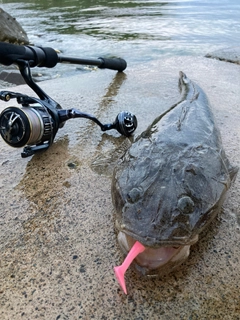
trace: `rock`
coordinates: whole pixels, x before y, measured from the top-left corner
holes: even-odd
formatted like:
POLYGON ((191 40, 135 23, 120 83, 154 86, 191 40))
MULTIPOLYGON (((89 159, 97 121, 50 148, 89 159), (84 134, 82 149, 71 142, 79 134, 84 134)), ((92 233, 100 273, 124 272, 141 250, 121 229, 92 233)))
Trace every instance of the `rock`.
POLYGON ((0 9, 0 41, 13 43, 20 44, 29 44, 29 40, 26 33, 17 21, 10 15, 1 8, 0 9))
POLYGON ((17 85, 25 84, 25 81, 18 70, 4 70, 0 72, 0 80, 5 82, 8 83, 12 84, 17 85))
POLYGON ((219 60, 233 63, 240 64, 240 46, 234 46, 236 47, 231 47, 217 50, 211 53, 206 54, 206 56, 204 57, 217 59, 219 60))
MULTIPOLYGON (((210 225, 194 246, 189 258, 181 269, 170 275, 160 278, 141 277, 131 269, 127 271, 126 279, 129 296, 124 296, 114 276, 113 266, 122 263, 123 258, 116 241, 111 193, 111 178, 95 172, 90 167, 93 159, 100 155, 111 154, 118 149, 125 139, 115 132, 102 133, 98 126, 83 119, 73 119, 66 122, 65 126, 59 130, 51 147, 46 151, 21 160, 21 149, 9 147, 0 136, 0 255, 1 259, 0 286, 0 320, 39 319, 122 319, 159 319, 163 320, 174 319, 206 319, 240 320, 240 174, 226 197, 222 212, 210 225)), ((182 70, 199 84, 208 95, 222 135, 223 145, 232 164, 240 166, 239 130, 240 116, 239 108, 240 94, 240 65, 199 57, 167 57, 129 67, 122 74, 103 69, 95 72, 41 82, 41 88, 65 108, 75 107, 98 117, 105 123, 112 121, 120 110, 127 109, 137 115, 139 124, 135 136, 139 135, 159 114, 179 99, 178 84, 178 71, 182 70)), ((10 89, 32 96, 34 92, 26 85, 10 89)), ((0 103, 0 110, 17 104, 15 100, 0 103)))

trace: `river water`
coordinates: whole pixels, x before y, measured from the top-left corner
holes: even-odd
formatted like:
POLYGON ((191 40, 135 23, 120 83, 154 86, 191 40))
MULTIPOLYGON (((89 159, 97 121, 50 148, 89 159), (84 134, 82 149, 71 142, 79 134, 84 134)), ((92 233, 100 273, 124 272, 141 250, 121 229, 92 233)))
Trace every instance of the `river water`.
MULTIPOLYGON (((0 0, 0 6, 15 17, 27 32, 30 42, 35 45, 48 46, 58 49, 65 55, 83 58, 97 58, 101 56, 119 56, 125 59, 131 65, 159 59, 166 56, 181 55, 203 55, 216 49, 232 46, 239 45, 240 35, 240 0, 174 0, 168 1, 154 0, 150 1, 136 0, 113 0, 107 1, 95 0, 48 0, 34 1, 26 0, 21 2, 10 0, 0 0)), ((80 70, 75 66, 61 67, 54 71, 66 74, 80 70)))

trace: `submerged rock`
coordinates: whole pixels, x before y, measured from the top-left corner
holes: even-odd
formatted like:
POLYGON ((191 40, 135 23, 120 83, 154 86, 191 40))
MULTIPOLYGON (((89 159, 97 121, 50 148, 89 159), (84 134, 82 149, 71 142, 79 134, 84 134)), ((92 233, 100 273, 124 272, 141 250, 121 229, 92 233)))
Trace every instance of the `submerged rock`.
POLYGON ((29 40, 26 33, 19 23, 18 23, 16 19, 6 12, 1 8, 0 9, 0 41, 8 42, 12 43, 21 44, 28 44, 29 40))
POLYGON ((219 60, 233 63, 238 64, 240 64, 240 46, 234 46, 236 47, 231 47, 217 50, 211 53, 206 54, 206 56, 204 57, 217 59, 219 60))
POLYGON ((12 84, 13 85, 18 85, 25 84, 25 81, 18 70, 7 69, 0 72, 0 82, 1 86, 8 86, 12 84), (6 85, 3 84, 5 83, 1 83, 2 81, 6 83, 6 85))

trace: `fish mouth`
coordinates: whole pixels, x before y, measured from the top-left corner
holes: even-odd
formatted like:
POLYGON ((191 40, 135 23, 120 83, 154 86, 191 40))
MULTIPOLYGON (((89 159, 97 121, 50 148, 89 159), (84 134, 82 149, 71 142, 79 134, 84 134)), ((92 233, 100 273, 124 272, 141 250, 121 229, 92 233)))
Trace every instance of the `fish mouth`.
MULTIPOLYGON (((191 245, 174 246, 162 246, 155 248, 145 246, 145 250, 136 257, 134 261, 135 268, 143 275, 149 275, 153 276, 162 275, 169 273, 175 269, 187 259, 190 253, 190 248, 192 244, 198 242, 198 235, 196 235, 194 239, 191 241, 191 245)), ((120 231, 118 234, 118 241, 121 248, 124 254, 127 254, 137 240, 136 240, 124 232, 120 231)))

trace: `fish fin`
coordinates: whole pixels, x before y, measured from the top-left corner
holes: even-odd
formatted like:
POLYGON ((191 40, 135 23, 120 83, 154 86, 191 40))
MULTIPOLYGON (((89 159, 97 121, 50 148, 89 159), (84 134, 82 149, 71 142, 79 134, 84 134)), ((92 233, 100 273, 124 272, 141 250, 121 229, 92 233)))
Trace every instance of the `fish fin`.
POLYGON ((195 93, 190 101, 191 104, 193 101, 198 99, 200 92, 196 92, 198 93, 195 93))
POLYGON ((220 154, 220 155, 225 165, 226 170, 227 169, 230 179, 230 185, 228 186, 231 186, 234 182, 235 180, 239 169, 238 166, 235 166, 231 165, 229 160, 226 155, 226 154, 222 148, 220 154))
POLYGON ((128 150, 132 143, 131 143, 130 139, 126 138, 117 148, 108 152, 103 154, 99 154, 95 157, 91 163, 91 169, 99 174, 102 174, 107 176, 111 176, 115 167, 121 160, 121 159, 125 154, 127 150, 128 150))
POLYGON ((228 170, 231 181, 231 184, 233 184, 237 176, 237 175, 239 168, 236 166, 229 165, 228 170))

